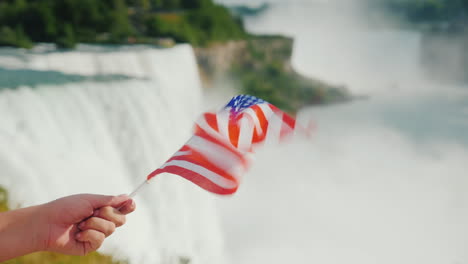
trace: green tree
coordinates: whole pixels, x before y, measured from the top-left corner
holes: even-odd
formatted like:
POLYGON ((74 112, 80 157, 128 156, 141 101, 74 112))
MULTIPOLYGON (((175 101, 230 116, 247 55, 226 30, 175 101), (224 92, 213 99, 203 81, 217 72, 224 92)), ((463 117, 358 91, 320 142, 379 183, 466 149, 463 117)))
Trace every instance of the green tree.
POLYGON ((127 37, 133 34, 134 32, 133 28, 130 22, 128 15, 128 9, 124 1, 125 0, 115 0, 114 3, 113 10, 110 15, 110 18, 108 22, 111 26, 110 29, 111 39, 115 41, 123 41, 127 37))
POLYGON ((213 2, 210 0, 183 0, 182 3, 182 8, 189 9, 194 9, 207 8, 213 6, 213 2))
POLYGON ((0 28, 0 45, 7 46, 17 46, 23 48, 31 48, 33 45, 31 41, 24 32, 21 26, 17 26, 14 30, 9 27, 5 26, 4 26, 0 28))
POLYGON ((0 45, 28 46, 30 42, 52 42, 61 47, 69 48, 80 42, 89 43, 127 43, 131 36, 135 40, 155 42, 149 38, 171 37, 177 42, 188 42, 195 45, 205 45, 214 41, 223 41, 244 38, 246 35, 240 19, 233 17, 225 7, 214 4, 212 0, 40 0, 0 0, 0 24, 2 28, 0 39, 0 45))
POLYGON ((76 44, 76 39, 75 34, 73 28, 70 24, 65 24, 63 27, 63 33, 56 41, 57 45, 61 48, 73 48, 76 44))

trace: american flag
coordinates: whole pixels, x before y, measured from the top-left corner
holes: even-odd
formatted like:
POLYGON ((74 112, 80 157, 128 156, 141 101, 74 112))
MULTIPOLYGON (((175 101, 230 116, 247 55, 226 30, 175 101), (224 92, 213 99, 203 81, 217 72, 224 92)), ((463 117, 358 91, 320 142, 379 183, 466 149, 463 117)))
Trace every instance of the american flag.
POLYGON ((147 181, 163 172, 179 175, 211 192, 224 195, 234 193, 239 185, 240 178, 247 170, 249 163, 249 155, 257 146, 266 141, 282 139, 293 132, 295 127, 295 120, 291 117, 273 105, 261 99, 247 95, 237 95, 229 103, 217 113, 206 113, 196 122, 194 134, 183 147, 159 168, 147 176, 147 181))

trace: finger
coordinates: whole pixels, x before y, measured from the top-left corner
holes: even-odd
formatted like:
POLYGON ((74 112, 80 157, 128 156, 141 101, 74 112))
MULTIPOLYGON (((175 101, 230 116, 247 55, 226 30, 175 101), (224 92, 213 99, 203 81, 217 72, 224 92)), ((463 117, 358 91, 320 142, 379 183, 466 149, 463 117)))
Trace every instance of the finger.
POLYGON ((136 209, 136 205, 134 201, 135 200, 129 199, 131 200, 128 200, 124 203, 118 209, 120 212, 121 213, 126 215, 132 212, 136 209))
POLYGON ((124 214, 123 214, 118 210, 110 206, 105 206, 95 211, 94 215, 95 217, 99 217, 112 222, 114 223, 116 227, 119 227, 126 223, 126 218, 124 214))
POLYGON ((85 246, 90 248, 86 248, 85 252, 95 251, 101 246, 105 238, 105 234, 92 229, 88 229, 78 233, 77 232, 76 239, 77 240, 81 242, 86 243, 85 246))
POLYGON ((112 222, 98 217, 91 217, 85 221, 81 222, 78 226, 79 229, 84 231, 85 230, 91 229, 104 233, 105 237, 107 237, 111 235, 115 230, 116 229, 116 225, 112 222))

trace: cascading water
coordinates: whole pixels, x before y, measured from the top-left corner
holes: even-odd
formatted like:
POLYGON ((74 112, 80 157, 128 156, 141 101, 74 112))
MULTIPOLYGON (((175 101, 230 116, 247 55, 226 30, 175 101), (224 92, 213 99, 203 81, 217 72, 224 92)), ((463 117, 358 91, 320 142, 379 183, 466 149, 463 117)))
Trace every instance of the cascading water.
MULTIPOLYGON (((190 134, 194 120, 201 111, 200 104, 201 96, 200 83, 192 48, 186 44, 163 50, 146 47, 101 47, 82 45, 74 52, 57 52, 43 45, 33 51, 6 49, 0 50, 0 75, 5 76, 0 86, 12 88, 0 90, 0 183, 10 191, 12 205, 26 206, 49 201, 62 196, 83 192, 109 194, 128 193, 144 180, 146 175, 161 164, 186 141, 190 134)), ((188 259, 193 263, 224 263, 222 239, 212 196, 176 176, 162 176, 136 197, 138 210, 129 216, 128 223, 109 238, 101 250, 122 259, 128 259, 132 263, 179 263, 188 259)))

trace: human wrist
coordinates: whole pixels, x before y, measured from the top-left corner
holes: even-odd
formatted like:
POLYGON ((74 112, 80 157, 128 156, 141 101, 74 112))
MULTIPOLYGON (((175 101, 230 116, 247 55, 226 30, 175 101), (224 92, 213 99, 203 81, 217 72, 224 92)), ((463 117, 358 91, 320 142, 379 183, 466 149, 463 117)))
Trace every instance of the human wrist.
POLYGON ((2 249, 0 253, 0 261, 31 253, 36 251, 43 250, 43 237, 40 231, 43 229, 39 227, 45 223, 41 214, 41 206, 34 206, 6 212, 0 214, 0 248, 2 249))
POLYGON ((49 215, 50 215, 48 207, 48 202, 47 204, 43 204, 31 207, 30 206, 31 217, 29 218, 30 222, 29 224, 32 241, 31 245, 33 249, 33 252, 42 251, 47 251, 49 246, 49 231, 50 227, 49 222, 49 215))

